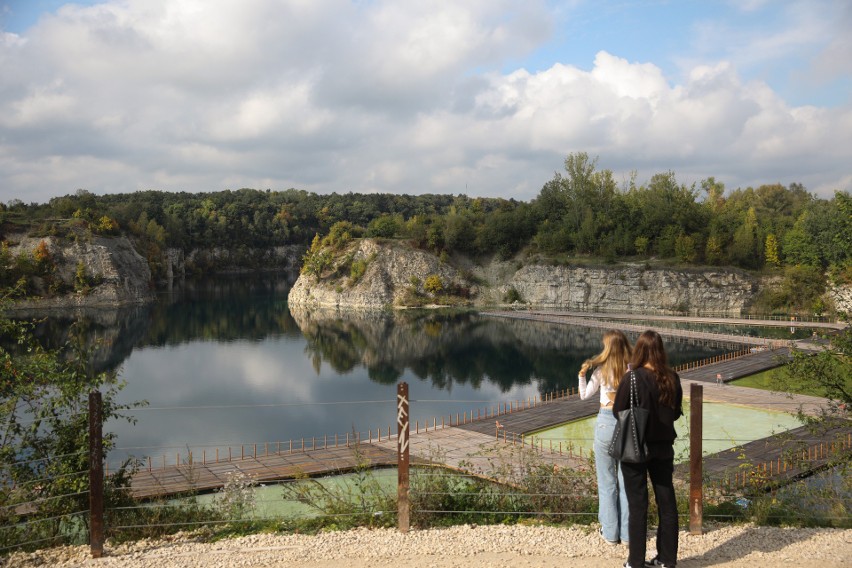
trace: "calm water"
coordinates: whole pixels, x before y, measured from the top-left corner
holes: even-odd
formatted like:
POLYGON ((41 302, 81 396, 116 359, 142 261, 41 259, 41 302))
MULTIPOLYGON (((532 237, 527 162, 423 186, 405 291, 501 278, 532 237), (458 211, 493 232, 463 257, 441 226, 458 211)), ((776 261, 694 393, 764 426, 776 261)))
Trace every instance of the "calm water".
MULTIPOLYGON (((126 385, 120 396, 121 402, 147 401, 149 406, 131 411, 137 423, 114 422, 106 427, 118 434, 119 451, 113 453, 111 462, 124 455, 168 457, 169 463, 192 448, 195 456, 243 444, 250 447, 328 435, 395 429, 396 384, 406 380, 410 388, 412 423, 455 414, 577 386, 576 374, 582 360, 599 351, 603 330, 481 317, 474 312, 407 310, 396 313, 344 313, 287 309, 286 296, 289 286, 284 277, 242 277, 191 285, 162 297, 153 307, 122 312, 90 313, 81 321, 97 351, 97 368, 117 368, 126 385)), ((722 353, 722 349, 672 342, 667 345, 673 365, 722 353)), ((61 341, 71 320, 53 317, 40 331, 53 341, 61 341)))

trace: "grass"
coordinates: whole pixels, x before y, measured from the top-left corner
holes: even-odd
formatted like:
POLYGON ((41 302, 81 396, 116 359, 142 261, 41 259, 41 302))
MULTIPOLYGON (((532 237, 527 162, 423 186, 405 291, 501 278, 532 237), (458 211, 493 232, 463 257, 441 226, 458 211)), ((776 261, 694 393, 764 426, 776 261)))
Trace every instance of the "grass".
MULTIPOLYGON (((777 375, 785 372, 783 367, 771 369, 743 377, 729 382, 731 385, 753 388, 770 391, 775 391, 779 390, 779 379, 777 375)), ((821 389, 808 388, 805 384, 801 388, 789 389, 785 389, 785 392, 789 392, 796 394, 824 397, 826 393, 821 389)))

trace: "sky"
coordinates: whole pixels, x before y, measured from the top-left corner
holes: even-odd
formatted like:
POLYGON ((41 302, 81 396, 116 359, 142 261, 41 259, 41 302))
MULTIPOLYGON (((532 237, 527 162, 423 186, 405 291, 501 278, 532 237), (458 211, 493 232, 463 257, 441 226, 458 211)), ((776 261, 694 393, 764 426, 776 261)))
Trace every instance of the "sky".
POLYGON ((533 200, 570 153, 587 152, 625 188, 632 175, 640 185, 656 174, 673 171, 679 183, 692 185, 712 176, 729 190, 775 183, 800 183, 821 198, 852 189, 852 6, 848 0, 608 0, 112 0, 108 1, 0 0, 0 201, 42 202, 83 189, 99 194, 152 190, 197 192, 245 188, 347 193, 459 194, 533 200))

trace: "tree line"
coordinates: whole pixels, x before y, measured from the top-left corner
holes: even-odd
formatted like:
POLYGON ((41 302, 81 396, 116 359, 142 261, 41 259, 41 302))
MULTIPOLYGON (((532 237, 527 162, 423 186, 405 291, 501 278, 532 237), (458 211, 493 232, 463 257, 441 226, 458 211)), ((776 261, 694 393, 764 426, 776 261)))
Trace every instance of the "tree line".
MULTIPOLYGON (((328 235, 335 223, 344 223, 353 236, 409 239, 414 245, 448 257, 458 252, 475 257, 495 255, 507 260, 522 252, 550 262, 568 262, 582 257, 601 262, 650 259, 685 266, 729 266, 752 270, 779 270, 793 289, 824 280, 825 271, 841 282, 852 281, 852 198, 848 191, 836 191, 831 199, 818 198, 798 183, 774 184, 728 190, 713 177, 691 185, 679 183, 673 171, 656 174, 640 185, 634 177, 619 185, 610 170, 600 168, 586 152, 568 154, 563 171, 555 173, 532 201, 433 194, 424 195, 335 193, 323 195, 296 189, 281 191, 245 189, 201 193, 146 191, 123 194, 96 195, 84 190, 39 204, 16 200, 0 205, 0 230, 3 237, 23 227, 32 234, 79 237, 89 234, 128 234, 151 264, 155 274, 164 248, 267 247, 294 244, 308 247, 316 235, 328 235)), ((0 264, 5 268, 15 264, 4 247, 0 264)))

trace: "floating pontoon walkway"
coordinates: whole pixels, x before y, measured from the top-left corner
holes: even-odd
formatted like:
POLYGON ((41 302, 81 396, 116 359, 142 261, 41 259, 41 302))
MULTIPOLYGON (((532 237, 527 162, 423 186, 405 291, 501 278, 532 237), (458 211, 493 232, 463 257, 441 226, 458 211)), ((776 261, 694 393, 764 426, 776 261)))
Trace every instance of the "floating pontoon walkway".
MULTIPOLYGON (((580 401, 576 393, 562 392, 540 399, 503 404, 496 408, 445 421, 411 425, 410 448, 413 463, 434 463, 494 480, 499 469, 504 477, 517 471, 518 451, 523 448, 537 451, 540 458, 562 467, 583 467, 588 457, 570 446, 532 448, 523 441, 526 434, 570 421, 592 416, 598 412, 597 400, 580 401)), ((133 477, 131 487, 133 496, 147 499, 184 493, 211 491, 223 486, 230 472, 241 471, 262 482, 347 472, 368 461, 372 466, 396 466, 396 440, 390 431, 356 441, 313 439, 309 448, 303 439, 300 444, 253 446, 248 455, 241 446, 239 457, 231 456, 208 460, 206 455, 186 456, 183 462, 177 455, 171 465, 148 462, 133 477)), ((691 365, 679 371, 685 394, 693 382, 704 384, 703 399, 708 402, 722 402, 792 413, 800 411, 813 415, 826 406, 827 400, 816 397, 778 393, 724 384, 731 380, 783 364, 789 357, 788 342, 743 336, 661 328, 656 331, 665 336, 761 347, 743 350, 742 355, 713 358, 708 364, 691 365), (716 384, 716 374, 722 374, 723 384, 716 384)), ((802 474, 802 463, 809 470, 826 464, 838 443, 847 454, 852 440, 852 429, 848 420, 842 420, 834 432, 816 440, 805 427, 786 432, 784 445, 776 439, 759 440, 740 446, 736 453, 728 451, 705 457, 705 476, 713 482, 728 480, 733 470, 746 479, 745 464, 764 464, 764 474, 782 478, 802 474), (781 464, 793 446, 806 452, 795 469, 781 464)), ((556 312, 484 312, 486 316, 515 318, 592 327, 611 327, 613 323, 591 319, 591 314, 556 312)), ((619 328, 643 332, 647 327, 619 322, 619 328)), ((677 475, 684 479, 689 473, 679 467, 677 475)))
MULTIPOLYGON (((661 327, 654 328, 661 336, 683 340, 691 340, 707 342, 715 342, 723 344, 774 347, 783 347, 788 345, 789 341, 732 334, 727 334, 661 327)), ((571 315, 567 312, 511 311, 485 311, 480 314, 489 317, 536 321, 549 323, 574 325, 582 327, 607 328, 615 327, 613 322, 609 321, 571 315)), ((621 331, 641 333, 646 330, 649 326, 622 322, 618 322, 617 326, 621 331)))
MULTIPOLYGON (((529 448, 529 441, 523 442, 525 434, 596 414, 599 407, 596 399, 581 401, 576 394, 561 394, 533 402, 508 403, 495 413, 484 412, 463 420, 412 426, 410 441, 412 462, 434 463, 488 478, 496 478, 496 471, 502 467, 503 475, 510 474, 520 448, 529 448)), ((229 472, 242 471, 261 482, 343 473, 366 461, 375 466, 396 466, 396 436, 378 436, 353 443, 335 442, 330 448, 328 440, 312 440, 312 447, 266 445, 235 457, 214 461, 196 457, 182 464, 144 467, 132 479, 132 494, 140 498, 151 498, 195 491, 200 492, 213 490, 224 485, 229 472)), ((722 402, 792 413, 800 411, 813 415, 826 406, 826 400, 816 397, 779 393, 725 384, 717 385, 712 378, 718 371, 732 377, 752 372, 757 363, 768 364, 767 351, 681 373, 684 390, 688 395, 692 382, 702 383, 704 402, 722 402), (690 374, 698 375, 698 379, 689 379, 690 374)), ((732 477, 732 471, 741 471, 745 463, 756 464, 778 463, 777 474, 781 473, 781 452, 794 446, 803 448, 824 447, 838 440, 829 435, 817 440, 805 427, 787 432, 785 445, 757 441, 743 445, 736 453, 729 451, 705 458, 705 476, 713 482, 732 477)), ((565 446, 537 448, 540 458, 563 467, 581 467, 588 458, 565 442, 565 446)), ((808 468, 818 467, 828 459, 826 452, 811 450, 808 468)), ((852 430, 847 420, 835 432, 848 437, 852 430)), ((791 476, 802 472, 785 466, 782 474, 791 476)), ((680 476, 687 476, 686 471, 678 470, 680 476)))

